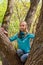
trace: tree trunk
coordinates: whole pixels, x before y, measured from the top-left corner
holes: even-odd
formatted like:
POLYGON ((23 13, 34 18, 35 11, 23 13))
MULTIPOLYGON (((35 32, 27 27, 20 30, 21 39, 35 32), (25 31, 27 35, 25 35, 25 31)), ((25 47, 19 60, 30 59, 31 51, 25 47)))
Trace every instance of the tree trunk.
MULTIPOLYGON (((6 31, 8 31, 9 23, 10 23, 10 19, 12 15, 14 10, 13 11, 14 5, 14 0, 8 0, 7 6, 7 10, 6 11, 3 19, 2 26, 6 31)), ((5 65, 9 65, 7 60, 3 54, 2 52, 2 64, 5 65)))
POLYGON ((0 52, 2 52, 7 60, 9 64, 10 65, 22 65, 22 64, 16 53, 16 52, 13 47, 11 43, 4 33, 3 33, 1 29, 0 30, 0 52))
POLYGON ((10 19, 12 15, 14 6, 14 0, 8 0, 7 10, 6 11, 3 19, 2 26, 2 28, 3 26, 5 30, 8 31, 9 23, 10 23, 10 19))
POLYGON ((30 4, 30 8, 26 16, 25 20, 28 24, 28 30, 30 30, 31 25, 34 19, 35 14, 37 9, 38 3, 41 1, 39 0, 30 0, 31 6, 30 4))
MULTIPOLYGON (((39 20, 36 31, 36 36, 33 42, 33 43, 30 54, 25 65, 43 65, 43 28, 42 30, 43 26, 43 9, 40 11, 42 11, 40 16, 39 20)), ((5 36, 1 30, 0 28, 0 51, 2 51, 5 56, 6 60, 7 59, 9 63, 9 65, 22 65, 22 64, 15 51, 13 48, 13 47, 10 42, 8 38, 5 36)))
MULTIPOLYGON (((25 65, 43 65, 43 2, 42 4, 41 13, 39 17, 39 19, 36 30, 36 35, 34 40, 32 46, 30 53, 30 54, 25 65)), ((42 1, 43 1, 43 0, 42 0, 42 1)))

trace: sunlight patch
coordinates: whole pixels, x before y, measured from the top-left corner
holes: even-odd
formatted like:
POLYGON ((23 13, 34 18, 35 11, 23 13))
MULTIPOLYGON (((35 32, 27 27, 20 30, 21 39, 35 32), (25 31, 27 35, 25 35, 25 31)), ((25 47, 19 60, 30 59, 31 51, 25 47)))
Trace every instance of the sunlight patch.
POLYGON ((0 0, 0 4, 3 3, 3 0, 0 0))

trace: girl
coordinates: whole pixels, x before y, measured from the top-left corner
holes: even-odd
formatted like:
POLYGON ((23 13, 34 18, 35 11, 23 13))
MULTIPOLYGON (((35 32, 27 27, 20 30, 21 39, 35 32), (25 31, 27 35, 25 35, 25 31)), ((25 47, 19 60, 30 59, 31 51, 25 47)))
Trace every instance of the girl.
POLYGON ((30 45, 30 41, 31 37, 32 39, 36 36, 33 34, 28 33, 28 27, 26 22, 25 21, 21 21, 23 22, 20 22, 19 31, 20 32, 16 34, 10 38, 10 40, 11 42, 15 40, 17 40, 18 44, 18 46, 17 53, 20 58, 22 62, 25 62, 29 54, 31 46, 30 45))

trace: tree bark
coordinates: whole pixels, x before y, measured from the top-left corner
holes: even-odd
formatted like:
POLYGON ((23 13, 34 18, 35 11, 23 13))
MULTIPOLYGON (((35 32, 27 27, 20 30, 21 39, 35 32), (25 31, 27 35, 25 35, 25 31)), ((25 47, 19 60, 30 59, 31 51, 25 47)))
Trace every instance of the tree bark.
POLYGON ((0 30, 0 52, 2 52, 7 60, 9 64, 10 65, 22 65, 22 64, 16 53, 16 52, 13 47, 11 43, 4 33, 3 33, 1 29, 0 30))
POLYGON ((30 30, 31 25, 34 19, 35 14, 37 9, 38 4, 40 0, 30 0, 31 6, 30 4, 30 8, 26 16, 25 21, 27 22, 28 26, 28 30, 30 30))
POLYGON ((7 9, 4 16, 2 24, 2 27, 7 31, 8 31, 9 23, 10 23, 10 19, 14 10, 13 11, 14 7, 14 0, 8 0, 7 9))
MULTIPOLYGON (((8 0, 7 6, 7 10, 6 11, 3 19, 2 26, 6 31, 8 31, 9 23, 10 23, 10 19, 12 15, 14 10, 13 11, 14 7, 14 0, 8 0)), ((9 65, 7 60, 3 54, 2 52, 2 65, 9 65)))
MULTIPOLYGON (((41 8, 41 12, 39 17, 39 20, 37 25, 37 28, 36 28, 36 33, 35 33, 36 35, 35 35, 35 38, 33 42, 32 47, 30 52, 30 54, 25 65, 43 65, 43 2, 42 2, 42 8, 41 8)), ((43 1, 43 0, 42 0, 43 1)))
MULTIPOLYGON (((30 53, 30 54, 25 65, 43 65, 43 8, 42 6, 41 14, 39 18, 39 21, 37 25, 36 32, 36 36, 33 42, 32 47, 30 53)), ((12 45, 9 40, 6 36, 5 34, 4 36, 4 34, 1 30, 0 28, 0 51, 2 51, 5 56, 6 60, 7 59, 9 63, 9 65, 22 65, 22 64, 15 51, 12 45)))

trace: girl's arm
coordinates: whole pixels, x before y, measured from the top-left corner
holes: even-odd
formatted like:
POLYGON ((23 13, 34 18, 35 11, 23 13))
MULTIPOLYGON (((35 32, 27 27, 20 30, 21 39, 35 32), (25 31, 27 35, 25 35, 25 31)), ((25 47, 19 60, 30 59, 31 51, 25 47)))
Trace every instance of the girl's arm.
POLYGON ((9 38, 9 39, 11 42, 17 39, 17 34, 15 34, 15 35, 9 38))
POLYGON ((29 34, 29 38, 35 39, 33 38, 35 38, 35 34, 29 34))
POLYGON ((24 38, 23 43, 27 38, 30 39, 34 39, 35 37, 35 35, 30 33, 29 33, 25 39, 24 38))

